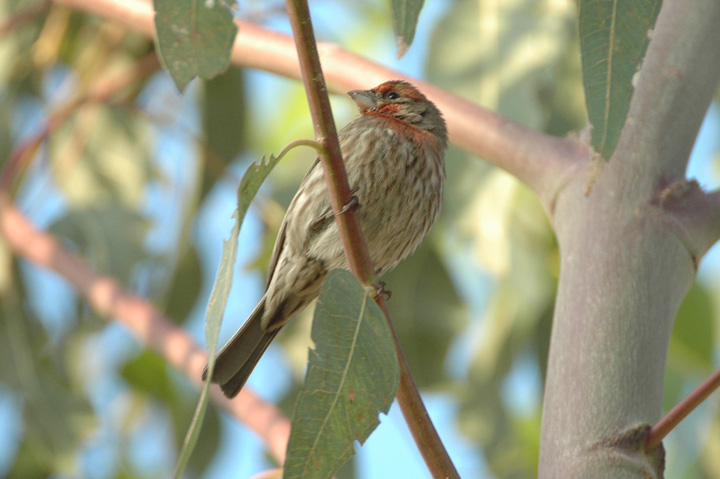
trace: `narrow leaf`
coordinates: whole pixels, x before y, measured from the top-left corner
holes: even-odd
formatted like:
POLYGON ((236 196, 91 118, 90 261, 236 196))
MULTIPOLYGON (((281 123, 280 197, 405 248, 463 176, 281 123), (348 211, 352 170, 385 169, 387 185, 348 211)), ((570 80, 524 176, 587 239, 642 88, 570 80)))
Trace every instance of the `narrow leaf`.
MULTIPOLYGON (((259 164, 253 163, 245 173, 238 188, 237 209, 233 215, 235 221, 229 239, 224 241, 221 262, 210 297, 206 314, 206 339, 209 359, 208 364, 208 377, 212 377, 215 361, 215 354, 220 326, 230 291, 237 252, 237 240, 242 222, 251 202, 265 179, 269 174, 282 156, 276 157, 271 155, 268 161, 261 160, 259 164)), ((201 395, 176 465, 175 477, 180 478, 196 444, 202 424, 207 404, 210 384, 208 380, 202 390, 201 395)))
POLYGON ((379 423, 378 412, 387 413, 397 391, 399 380, 399 369, 392 335, 382 312, 363 287, 351 273, 345 270, 333 270, 325 282, 314 316, 312 336, 317 349, 311 350, 308 372, 296 406, 285 465, 285 479, 328 479, 354 454, 353 443, 356 439, 362 444, 379 423))
POLYGON ((231 11, 223 0, 154 0, 158 50, 163 63, 181 92, 196 75, 208 79, 224 71, 229 64, 231 50, 237 30, 231 11))
POLYGON ((402 57, 410 46, 414 38, 420 13, 424 4, 424 0, 391 0, 391 6, 393 23, 398 49, 397 55, 398 59, 402 57))
POLYGON ((661 0, 642 0, 627 2, 616 0, 580 0, 579 27, 582 60, 583 78, 589 119, 592 126, 592 146, 606 161, 611 157, 616 146, 628 112, 633 91, 633 77, 639 69, 650 39, 651 33, 661 5, 661 0))

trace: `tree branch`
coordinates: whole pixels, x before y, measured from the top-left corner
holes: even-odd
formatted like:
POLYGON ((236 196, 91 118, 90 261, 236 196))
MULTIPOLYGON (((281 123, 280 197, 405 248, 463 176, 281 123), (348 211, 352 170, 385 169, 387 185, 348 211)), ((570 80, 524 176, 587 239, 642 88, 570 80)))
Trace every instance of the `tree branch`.
MULTIPOLYGON (((318 43, 318 49, 330 90, 343 93, 350 89, 371 87, 389 79, 406 79, 417 85, 442 111, 448 123, 450 139, 456 145, 511 173, 535 191, 548 209, 552 211, 552 204, 559 188, 563 186, 571 168, 589 158, 589 150, 580 142, 566 138, 556 138, 540 133, 507 119, 458 96, 425 82, 407 76, 331 44, 318 43)), ((291 37, 244 21, 237 21, 239 32, 235 41, 231 57, 234 64, 263 70, 294 78, 301 78, 297 54, 291 37)), ((109 20, 118 21, 149 36, 154 34, 152 5, 146 0, 53 0, 56 3, 109 20)))
POLYGON ((716 30, 720 17, 720 3, 714 0, 664 0, 639 76, 626 123, 612 159, 606 164, 590 195, 584 194, 585 182, 578 174, 559 194, 553 222, 561 254, 560 271, 547 372, 538 478, 548 479, 560 477, 613 478, 662 477, 661 446, 648 455, 643 448, 628 449, 627 443, 615 441, 622 433, 659 420, 669 339, 680 304, 695 279, 697 260, 718 235, 718 215, 685 214, 693 207, 713 198, 684 180, 689 153, 720 76, 720 46, 716 30), (704 232, 701 240, 693 238, 694 232, 704 232))
POLYGON ((635 82, 636 86, 627 119, 616 152, 631 167, 644 177, 651 188, 661 188, 673 181, 684 179, 690 153, 711 100, 717 89, 720 76, 720 51, 716 26, 720 20, 720 3, 714 0, 668 0, 663 2, 643 63, 635 82))
MULTIPOLYGON (((375 278, 372 261, 354 210, 339 213, 351 200, 351 194, 346 173, 315 40, 310 14, 306 0, 287 0, 288 11, 295 39, 299 61, 317 139, 326 149, 326 153, 320 155, 331 196, 331 200, 349 268, 364 285, 373 285, 375 278)), ((379 295, 374 299, 382 309, 392 331, 401 371, 401 375, 397 398, 409 428, 422 455, 433 477, 460 478, 430 419, 413 379, 393 327, 384 297, 379 295)))
MULTIPOLYGON (((161 355, 177 370, 185 375, 195 386, 200 387, 202 372, 207 360, 207 353, 196 345, 187 333, 177 327, 145 300, 123 289, 113 278, 99 276, 80 258, 69 252, 51 235, 37 230, 3 194, 0 198, 0 232, 14 253, 41 267, 55 272, 72 284, 98 314, 106 318, 114 318, 128 327, 138 340, 161 355)), ((214 403, 245 424, 265 441, 277 462, 283 463, 290 426, 289 422, 280 411, 245 387, 233 401, 226 399, 218 386, 213 384, 211 395, 214 403)))

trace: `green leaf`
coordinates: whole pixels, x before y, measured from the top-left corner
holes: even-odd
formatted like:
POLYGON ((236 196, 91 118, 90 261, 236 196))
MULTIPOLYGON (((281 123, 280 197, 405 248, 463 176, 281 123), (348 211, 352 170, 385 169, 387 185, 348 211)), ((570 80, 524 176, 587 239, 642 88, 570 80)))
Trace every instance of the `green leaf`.
MULTIPOLYGON (((189 426, 190 418, 196 405, 195 398, 182 388, 177 387, 176 382, 172 381, 166 361, 156 353, 147 350, 142 352, 123 366, 121 373, 122 377, 136 390, 145 394, 165 404, 172 418, 173 429, 178 444, 182 445, 184 438, 183 430, 189 426)), ((210 408, 203 422, 203 440, 194 451, 190 460, 189 467, 193 472, 192 476, 200 476, 211 460, 219 441, 219 418, 216 408, 210 408)))
POLYGON ((391 0, 392 18, 398 49, 397 55, 398 59, 402 57, 412 43, 415 35, 418 20, 425 0, 391 0))
POLYGON ((708 290, 700 284, 696 283, 690 290, 684 299, 679 309, 670 340, 668 355, 668 366, 678 372, 686 378, 692 375, 703 375, 710 374, 714 368, 713 348, 715 343, 713 327, 715 320, 715 315, 712 298, 708 290))
POLYGON ((451 346, 462 332, 466 330, 468 317, 467 310, 457 292, 447 269, 431 241, 426 240, 416 252, 406 259, 394 270, 383 277, 391 289, 392 295, 388 305, 391 312, 396 332, 403 347, 403 351, 412 371, 415 382, 421 388, 443 384, 447 379, 445 368, 446 357, 451 346))
POLYGON ((633 92, 633 77, 639 69, 649 42, 650 36, 661 5, 661 0, 642 0, 627 2, 616 0, 581 0, 579 8, 579 28, 584 86, 589 119, 592 126, 592 146, 606 161, 611 157, 616 146, 628 112, 633 92))
POLYGON ((224 71, 228 66, 232 47, 237 31, 230 8, 221 0, 154 0, 158 50, 163 63, 181 92, 194 77, 210 78, 224 71))
POLYGON ((122 203, 133 207, 143 204, 146 198, 148 181, 160 178, 150 153, 152 139, 150 123, 132 110, 101 105, 80 108, 74 115, 72 120, 65 123, 49 139, 52 166, 51 171, 67 200, 74 206, 95 206, 102 202, 122 203), (88 138, 85 144, 77 138, 88 138))
POLYGON ((49 231, 71 242, 87 257, 91 260, 96 270, 113 277, 125 284, 129 284, 131 275, 136 264, 150 256, 144 249, 145 239, 150 223, 141 215, 117 203, 72 210, 66 215, 51 225, 49 231))
POLYGON ((312 336, 317 349, 311 350, 307 376, 298 400, 288 445, 284 474, 285 479, 317 479, 330 478, 354 454, 353 444, 356 439, 362 444, 379 423, 378 413, 388 411, 397 391, 399 380, 399 368, 391 332, 382 312, 363 287, 351 273, 345 270, 333 270, 324 284, 314 315, 312 336))
POLYGON ((197 250, 191 246, 185 252, 178 261, 175 271, 170 281, 167 294, 164 300, 166 304, 164 308, 166 315, 177 324, 182 324, 192 311, 199 297, 205 279, 198 255, 197 250))
POLYGON ((33 475, 29 472, 48 468, 60 475, 70 474, 75 465, 76 451, 97 426, 90 403, 77 383, 73 383, 61 353, 49 355, 48 338, 42 325, 31 313, 22 301, 26 297, 22 288, 11 288, 0 300, 0 355, 4 366, 0 368, 0 381, 21 393, 22 425, 23 444, 18 454, 14 468, 17 473, 7 477, 43 477, 33 475), (33 459, 28 462, 28 455, 33 459))
POLYGON ((205 166, 200 197, 204 198, 218 179, 221 178, 227 165, 233 162, 241 152, 245 143, 246 119, 247 107, 245 99, 245 89, 242 68, 230 68, 227 72, 212 79, 204 82, 204 97, 201 104, 203 136, 207 147, 203 152, 205 159, 205 166))
MULTIPOLYGON (((229 239, 224 241, 220 265, 210 297, 206 314, 206 341, 209 358, 207 376, 211 378, 214 367, 218 335, 231 287, 235 262, 237 254, 237 240, 243 219, 253 199, 262 183, 289 148, 286 148, 277 158, 271 155, 268 161, 261 159, 260 163, 253 163, 245 173, 238 187, 237 209, 233 215, 235 220, 229 239)), ((210 383, 208 380, 203 389, 190 426, 187 432, 183 446, 176 465, 175 478, 181 477, 197 441, 207 406, 210 383)))

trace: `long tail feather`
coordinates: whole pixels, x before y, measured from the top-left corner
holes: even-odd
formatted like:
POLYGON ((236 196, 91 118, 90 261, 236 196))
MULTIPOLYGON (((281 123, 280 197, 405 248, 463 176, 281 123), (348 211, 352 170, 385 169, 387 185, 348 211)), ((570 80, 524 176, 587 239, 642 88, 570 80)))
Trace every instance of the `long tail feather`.
MULTIPOLYGON (((263 298, 242 327, 222 349, 217 356, 212 381, 219 384, 225 395, 230 398, 236 396, 245 383, 270 343, 279 332, 279 328, 269 332, 263 332, 261 325, 261 321, 263 314, 265 302, 263 298)), ((204 381, 207 375, 207 366, 203 374, 204 381)))

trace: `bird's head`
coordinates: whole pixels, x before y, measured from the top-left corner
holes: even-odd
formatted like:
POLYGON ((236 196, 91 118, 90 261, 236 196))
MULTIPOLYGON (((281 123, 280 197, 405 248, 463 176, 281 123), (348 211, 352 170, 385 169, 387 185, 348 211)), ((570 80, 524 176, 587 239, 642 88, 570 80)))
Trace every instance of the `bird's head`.
POLYGON ((441 113, 434 104, 427 99, 418 89, 409 83, 401 80, 392 80, 383 83, 369 90, 354 90, 347 93, 355 101, 362 115, 374 115, 385 116, 402 121, 414 126, 431 132, 444 142, 447 142, 447 129, 441 113))

